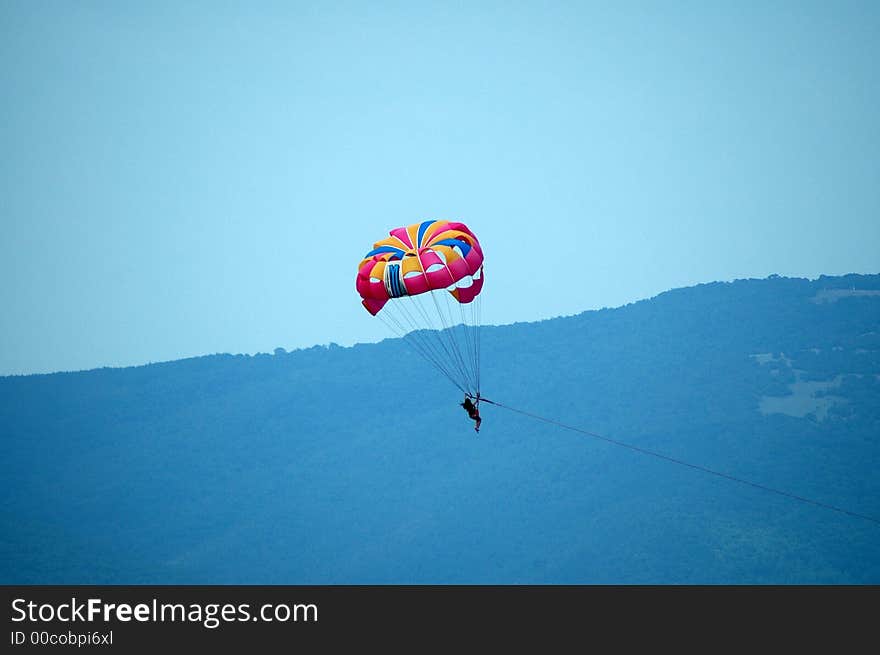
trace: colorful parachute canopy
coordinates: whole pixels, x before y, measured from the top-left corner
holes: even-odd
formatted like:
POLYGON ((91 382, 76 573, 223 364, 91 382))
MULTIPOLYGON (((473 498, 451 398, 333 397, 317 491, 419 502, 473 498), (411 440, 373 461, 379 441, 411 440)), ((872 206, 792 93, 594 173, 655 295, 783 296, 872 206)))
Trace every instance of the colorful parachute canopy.
POLYGON ((431 220, 391 230, 389 238, 376 242, 358 266, 356 285, 364 306, 374 316, 392 299, 446 289, 459 303, 466 304, 474 300, 483 287, 483 254, 478 240, 464 223, 442 220, 431 220))

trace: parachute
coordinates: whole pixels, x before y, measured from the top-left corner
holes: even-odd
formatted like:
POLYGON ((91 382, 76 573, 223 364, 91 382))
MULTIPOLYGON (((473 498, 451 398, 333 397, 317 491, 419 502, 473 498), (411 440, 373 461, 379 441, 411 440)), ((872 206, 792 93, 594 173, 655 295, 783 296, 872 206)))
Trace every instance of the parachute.
POLYGON ((480 387, 480 309, 483 284, 483 253, 477 238, 464 223, 444 220, 430 220, 391 230, 388 238, 376 242, 358 266, 356 288, 367 311, 382 320, 391 331, 404 338, 416 352, 442 373, 465 394, 478 395, 480 387))

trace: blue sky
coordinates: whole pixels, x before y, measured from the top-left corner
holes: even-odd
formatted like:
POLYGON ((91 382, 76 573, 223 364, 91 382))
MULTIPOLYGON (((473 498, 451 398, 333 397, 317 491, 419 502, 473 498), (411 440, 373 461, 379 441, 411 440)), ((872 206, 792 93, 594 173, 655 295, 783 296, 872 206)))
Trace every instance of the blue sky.
POLYGON ((0 3, 0 307, 0 375, 140 364, 216 352, 251 353, 337 342, 343 346, 391 336, 387 327, 364 312, 354 288, 356 264, 393 227, 433 218, 463 219, 482 240, 486 256, 483 322, 530 321, 630 302, 676 287, 735 278, 880 272, 880 5, 873 2, 407 3, 21 2, 0 3))

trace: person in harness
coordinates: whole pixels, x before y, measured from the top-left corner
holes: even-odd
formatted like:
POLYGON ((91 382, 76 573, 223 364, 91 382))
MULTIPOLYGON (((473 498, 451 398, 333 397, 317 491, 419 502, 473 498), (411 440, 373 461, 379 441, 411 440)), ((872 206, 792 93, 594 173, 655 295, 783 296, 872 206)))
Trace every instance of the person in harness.
POLYGON ((479 432, 481 421, 478 405, 479 405, 479 396, 476 397, 476 403, 473 402, 470 395, 466 394, 464 402, 460 404, 467 412, 469 417, 476 422, 474 428, 476 432, 479 432))

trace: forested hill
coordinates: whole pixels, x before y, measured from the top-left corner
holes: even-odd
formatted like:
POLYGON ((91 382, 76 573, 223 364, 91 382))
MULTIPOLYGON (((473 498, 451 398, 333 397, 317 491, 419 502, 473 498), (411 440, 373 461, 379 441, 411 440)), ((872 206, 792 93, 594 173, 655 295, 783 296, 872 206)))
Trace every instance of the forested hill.
MULTIPOLYGON (((880 525, 652 457, 503 408, 484 406, 479 437, 459 405, 461 393, 398 339, 344 348, 333 345, 262 355, 215 355, 139 367, 0 378, 1 583, 624 583, 880 583, 880 525)), ((776 278, 698 285, 621 307, 532 323, 482 328, 482 393, 505 405, 799 496, 880 519, 880 274, 809 279, 776 278)))

